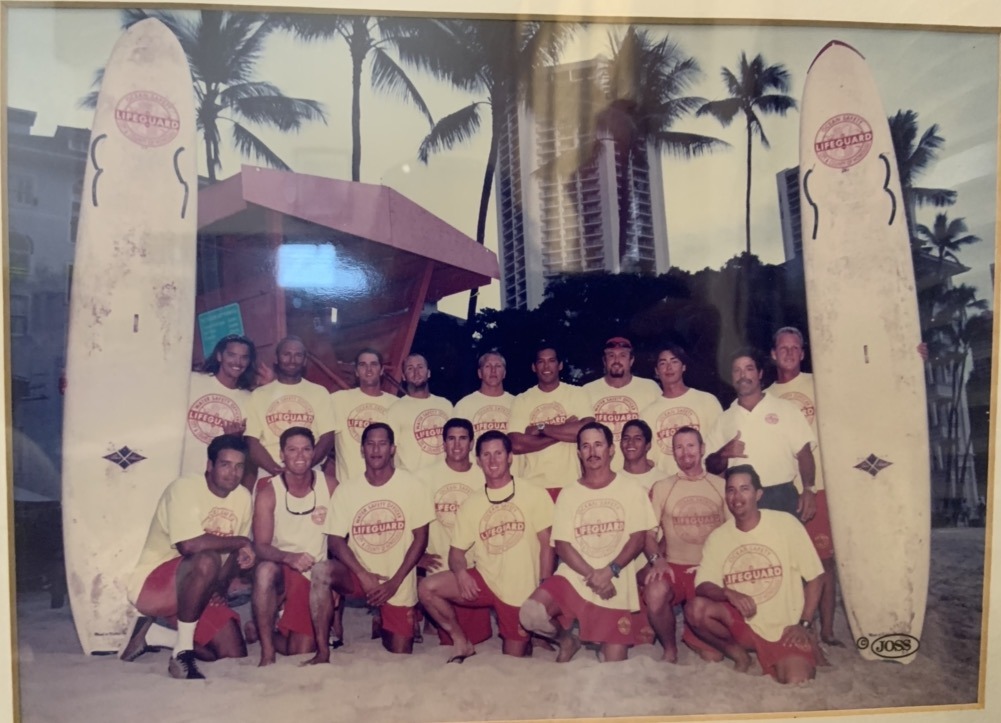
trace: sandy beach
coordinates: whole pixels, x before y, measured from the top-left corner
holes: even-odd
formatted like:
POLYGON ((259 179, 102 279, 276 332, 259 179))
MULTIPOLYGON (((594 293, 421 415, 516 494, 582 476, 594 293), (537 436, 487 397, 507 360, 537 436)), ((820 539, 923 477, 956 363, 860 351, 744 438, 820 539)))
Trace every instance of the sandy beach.
MULTIPOLYGON (((660 649, 647 645, 632 649, 627 663, 599 665, 593 652, 583 648, 569 664, 557 666, 551 652, 537 649, 533 659, 519 660, 502 657, 497 637, 479 646, 477 655, 461 665, 444 665, 449 653, 429 634, 411 656, 392 656, 366 635, 371 618, 363 608, 346 610, 346 646, 334 652, 330 666, 300 668, 303 657, 282 659, 267 669, 256 668, 260 647, 251 645, 248 658, 201 665, 208 681, 180 682, 166 676, 168 652, 149 653, 129 665, 109 656, 82 656, 68 607, 52 609, 44 592, 17 595, 18 643, 22 720, 31 723, 63 721, 94 722, 134 721, 139 717, 166 723, 201 720, 394 721, 450 721, 584 717, 765 713, 975 704, 980 656, 984 529, 946 528, 933 530, 931 584, 920 654, 911 665, 866 662, 851 648, 828 648, 831 666, 819 670, 816 680, 801 687, 782 687, 752 667, 752 675, 736 674, 729 663, 707 664, 682 646, 680 663, 675 667, 656 661, 660 649)), ((840 609, 835 631, 843 641, 851 637, 840 609)), ((239 610, 247 620, 249 605, 239 610)))

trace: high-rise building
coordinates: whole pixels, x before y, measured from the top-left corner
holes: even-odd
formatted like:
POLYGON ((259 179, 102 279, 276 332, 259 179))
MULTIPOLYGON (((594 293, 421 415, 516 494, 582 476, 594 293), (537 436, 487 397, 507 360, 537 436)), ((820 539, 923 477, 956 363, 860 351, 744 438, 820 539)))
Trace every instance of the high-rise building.
POLYGON ((592 271, 633 271, 661 273, 669 268, 668 244, 660 154, 652 144, 642 140, 629 147, 595 131, 595 117, 609 105, 596 81, 604 58, 547 68, 535 79, 527 101, 506 110, 497 149, 496 192, 502 283, 502 301, 505 308, 534 308, 543 300, 546 280, 560 275, 592 271))
POLYGON ((785 257, 786 261, 802 255, 802 237, 800 203, 799 186, 799 166, 785 169, 776 174, 780 219, 785 257))

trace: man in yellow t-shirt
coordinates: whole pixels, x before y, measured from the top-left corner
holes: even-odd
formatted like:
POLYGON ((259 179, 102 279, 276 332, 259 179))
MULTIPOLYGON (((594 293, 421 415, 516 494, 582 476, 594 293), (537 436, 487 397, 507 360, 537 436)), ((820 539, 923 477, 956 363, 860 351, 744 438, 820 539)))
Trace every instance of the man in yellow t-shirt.
POLYGON ((396 451, 393 430, 388 424, 376 422, 368 426, 362 434, 362 446, 366 467, 363 478, 340 483, 331 498, 326 530, 330 559, 313 565, 311 581, 311 609, 317 652, 308 664, 328 662, 330 653, 328 636, 334 607, 328 590, 332 589, 349 598, 362 599, 369 605, 381 609, 383 647, 393 653, 412 654, 414 633, 414 608, 417 603, 416 567, 426 549, 429 524, 434 517, 434 508, 425 486, 408 471, 394 469, 393 462, 396 451))
POLYGON ((543 489, 527 484, 518 489, 511 473, 513 455, 509 437, 498 430, 489 430, 478 438, 476 444, 477 461, 486 485, 469 496, 459 509, 448 558, 449 571, 429 576, 419 585, 419 596, 426 610, 455 641, 455 653, 447 662, 461 662, 475 653, 474 641, 465 623, 457 617, 457 609, 492 608, 497 615, 504 654, 523 658, 530 650, 530 636, 519 623, 519 607, 534 590, 539 582, 552 574, 553 552, 550 543, 553 503, 543 489))
POLYGON ((477 375, 481 382, 480 388, 459 400, 455 406, 455 416, 470 420, 474 429, 474 438, 490 429, 507 432, 514 395, 504 390, 503 383, 506 376, 506 360, 498 351, 488 351, 479 357, 477 375))
POLYGON ((430 466, 444 455, 442 431, 444 423, 454 415, 453 406, 448 399, 430 393, 429 382, 431 375, 426 358, 422 355, 414 353, 407 356, 403 363, 403 374, 405 382, 406 395, 394 402, 387 412, 386 421, 393 428, 397 444, 397 455, 395 463, 398 468, 417 474, 421 468, 430 466))
POLYGON ((356 355, 354 364, 358 387, 351 389, 336 391, 330 395, 333 419, 335 462, 336 476, 339 482, 361 477, 364 471, 364 462, 361 452, 361 433, 372 422, 386 422, 388 408, 397 401, 397 397, 382 390, 383 360, 381 353, 371 348, 365 348, 356 355))

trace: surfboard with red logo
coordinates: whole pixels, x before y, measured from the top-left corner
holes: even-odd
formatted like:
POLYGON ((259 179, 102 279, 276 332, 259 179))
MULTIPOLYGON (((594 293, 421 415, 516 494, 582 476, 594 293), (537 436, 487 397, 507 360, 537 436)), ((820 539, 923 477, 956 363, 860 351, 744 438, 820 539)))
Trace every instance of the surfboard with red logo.
POLYGON ((130 608, 125 586, 141 551, 160 493, 179 474, 194 325, 197 171, 193 88, 185 55, 175 36, 158 20, 148 19, 131 26, 118 41, 105 68, 88 150, 71 288, 63 437, 63 528, 68 590, 75 625, 84 653, 114 652, 123 645, 130 608))
POLYGON ((866 659, 911 662, 920 648, 928 585, 930 545, 930 475, 924 365, 916 350, 921 335, 905 208, 892 141, 879 91, 862 54, 846 44, 833 40, 818 53, 808 72, 802 99, 800 135, 800 181, 803 248, 819 439, 841 589, 856 648, 866 659))

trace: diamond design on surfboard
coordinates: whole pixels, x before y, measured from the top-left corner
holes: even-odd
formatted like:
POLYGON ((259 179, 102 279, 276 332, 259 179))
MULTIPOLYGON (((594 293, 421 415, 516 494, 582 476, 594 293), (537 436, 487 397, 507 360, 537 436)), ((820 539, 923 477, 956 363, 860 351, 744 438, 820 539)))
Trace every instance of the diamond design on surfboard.
POLYGON ((882 470, 893 463, 879 458, 875 454, 871 454, 854 467, 874 477, 882 470))
POLYGON ((105 459, 119 466, 124 470, 134 464, 146 459, 145 457, 130 449, 126 446, 124 446, 116 451, 103 457, 105 459))

